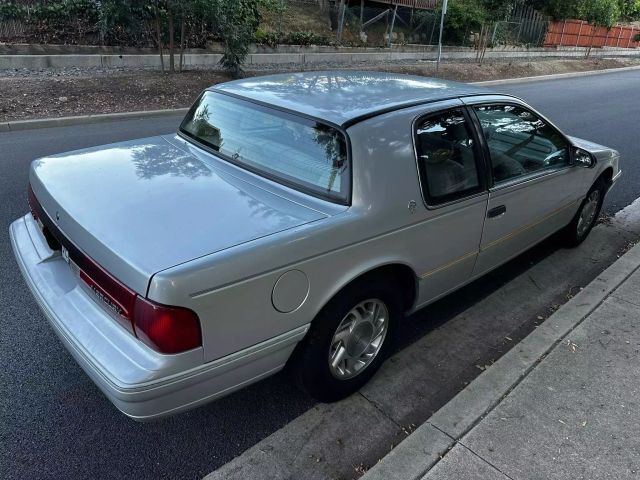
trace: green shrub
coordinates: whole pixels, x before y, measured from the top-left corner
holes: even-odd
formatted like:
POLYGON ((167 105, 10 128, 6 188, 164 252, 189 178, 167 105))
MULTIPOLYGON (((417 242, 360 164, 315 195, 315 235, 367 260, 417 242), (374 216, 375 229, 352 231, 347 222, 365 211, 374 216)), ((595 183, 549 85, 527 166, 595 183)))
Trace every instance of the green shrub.
POLYGON ((214 22, 215 31, 222 41, 224 46, 224 52, 220 64, 235 77, 239 77, 243 74, 242 65, 249 51, 250 44, 255 40, 255 36, 260 20, 259 6, 263 4, 261 0, 219 0, 212 2, 209 8, 214 22))
POLYGON ((305 46, 312 45, 330 45, 330 39, 323 35, 319 35, 311 31, 305 31, 291 32, 285 35, 282 35, 275 32, 258 29, 255 34, 255 42, 258 44, 267 45, 274 48, 279 44, 296 45, 301 45, 305 46))
POLYGON ((328 45, 330 40, 326 37, 315 33, 310 31, 301 31, 299 32, 291 32, 286 36, 285 43, 295 45, 328 45))
POLYGON ((26 19, 27 13, 27 9, 26 5, 16 4, 12 2, 2 2, 0 5, 0 20, 22 20, 26 19))
POLYGON ((473 32, 479 33, 483 23, 487 20, 488 14, 482 4, 476 0, 454 0, 449 2, 448 10, 445 22, 445 26, 443 34, 445 44, 463 45, 468 42, 466 36, 473 32))
POLYGON ((99 0, 56 0, 44 3, 38 3, 28 6, 16 1, 0 1, 0 21, 16 20, 22 23, 25 28, 24 38, 18 40, 39 43, 86 43, 86 37, 96 37, 98 32, 99 10, 99 0))
POLYGON ((269 46, 274 48, 280 43, 282 43, 281 35, 276 32, 270 31, 265 31, 261 29, 257 29, 255 36, 255 43, 269 46))

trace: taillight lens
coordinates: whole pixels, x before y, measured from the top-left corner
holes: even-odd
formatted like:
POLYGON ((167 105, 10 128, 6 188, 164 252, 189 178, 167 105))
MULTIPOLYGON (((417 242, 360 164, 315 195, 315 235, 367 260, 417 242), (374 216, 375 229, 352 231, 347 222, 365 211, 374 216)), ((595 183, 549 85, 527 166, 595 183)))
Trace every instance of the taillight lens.
POLYGON ((193 311, 185 308, 161 305, 138 296, 136 300, 134 318, 136 336, 149 346, 162 353, 170 354, 177 353, 195 348, 202 345, 199 319, 193 311))
POLYGON ((116 313, 122 324, 134 334, 133 319, 134 310, 137 294, 125 286, 107 272, 101 267, 86 256, 77 257, 70 252, 70 257, 80 269, 79 276, 110 310, 116 313))
POLYGON ((141 297, 111 274, 72 243, 66 237, 50 219, 42 208, 30 185, 28 189, 28 201, 33 218, 42 222, 43 232, 51 248, 57 250, 64 246, 69 254, 69 258, 78 267, 80 278, 115 315, 128 330, 146 344, 160 353, 175 354, 201 346, 202 342, 199 318, 194 312, 186 308, 162 305, 141 297))
POLYGON ((186 308, 162 305, 141 297, 118 281, 93 261, 86 257, 85 265, 80 267, 80 277, 88 285, 107 307, 114 311, 125 327, 148 346, 163 354, 175 354, 198 347, 202 345, 199 318, 194 312, 186 308), (90 273, 84 270, 88 265, 91 269, 90 273))

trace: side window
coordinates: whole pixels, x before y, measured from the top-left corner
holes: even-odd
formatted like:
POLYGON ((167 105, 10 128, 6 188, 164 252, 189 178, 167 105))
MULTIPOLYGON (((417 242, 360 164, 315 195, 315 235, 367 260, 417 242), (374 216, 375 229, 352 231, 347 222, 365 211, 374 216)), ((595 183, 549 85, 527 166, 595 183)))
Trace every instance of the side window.
POLYGON ((418 121, 416 132, 416 147, 423 192, 428 199, 428 203, 434 205, 464 197, 482 190, 476 157, 475 144, 469 124, 462 110, 456 109, 429 116, 418 121))
POLYGON ((528 110, 518 106, 508 105, 492 105, 490 106, 476 106, 474 109, 480 122, 490 153, 494 181, 498 183, 547 169, 552 169, 569 165, 569 146, 559 132, 528 110))

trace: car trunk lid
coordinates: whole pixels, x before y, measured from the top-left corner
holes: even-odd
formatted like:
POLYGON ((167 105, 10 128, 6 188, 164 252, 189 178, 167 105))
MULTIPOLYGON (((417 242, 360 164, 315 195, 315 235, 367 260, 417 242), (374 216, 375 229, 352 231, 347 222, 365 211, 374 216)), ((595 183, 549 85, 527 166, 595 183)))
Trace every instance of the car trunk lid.
POLYGON ((154 273, 189 260, 324 218, 326 214, 287 198, 270 189, 214 166, 216 160, 206 161, 171 144, 161 136, 98 147, 48 157, 32 162, 30 181, 35 194, 46 213, 68 239, 110 273, 139 294, 145 295, 149 280, 154 273))

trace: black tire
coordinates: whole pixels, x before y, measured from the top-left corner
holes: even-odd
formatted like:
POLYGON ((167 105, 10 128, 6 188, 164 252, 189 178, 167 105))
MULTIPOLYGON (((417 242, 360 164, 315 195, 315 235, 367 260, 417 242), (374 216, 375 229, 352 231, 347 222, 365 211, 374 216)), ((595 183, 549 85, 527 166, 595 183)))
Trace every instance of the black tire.
POLYGON ((297 347, 289 363, 290 370, 297 384, 314 398, 322 402, 332 402, 342 399, 359 390, 372 377, 382 364, 392 349, 395 326, 403 314, 400 294, 390 286, 390 281, 381 276, 370 276, 349 285, 328 302, 312 322, 309 332, 297 347), (369 299, 376 299, 383 302, 388 312, 388 323, 387 330, 379 350, 373 360, 354 377, 346 379, 338 379, 332 374, 329 364, 329 355, 333 337, 342 321, 354 307, 369 299))
POLYGON ((576 214, 570 223, 562 230, 562 235, 565 245, 569 247, 576 247, 584 241, 596 223, 599 216, 607 189, 607 183, 601 178, 596 181, 587 194, 576 214), (589 201, 595 191, 598 195, 598 201, 594 216, 585 228, 579 228, 580 221, 583 210, 589 201))

